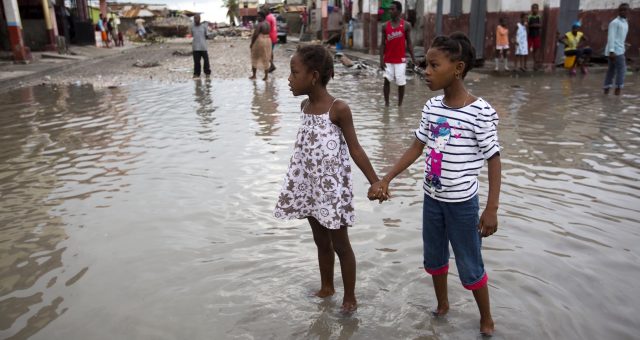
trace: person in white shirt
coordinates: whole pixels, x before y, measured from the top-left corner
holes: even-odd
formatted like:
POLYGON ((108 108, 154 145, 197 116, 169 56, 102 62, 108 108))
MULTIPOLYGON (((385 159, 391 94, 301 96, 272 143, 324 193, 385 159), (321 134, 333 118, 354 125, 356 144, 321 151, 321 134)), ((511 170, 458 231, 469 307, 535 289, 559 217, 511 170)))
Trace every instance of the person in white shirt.
POLYGON ((616 81, 614 94, 619 96, 624 85, 624 78, 626 70, 625 49, 625 42, 628 30, 627 14, 629 10, 629 5, 623 2, 618 8, 618 16, 608 24, 608 37, 607 44, 605 48, 605 54, 608 55, 608 69, 605 77, 604 86, 604 94, 608 94, 613 84, 613 80, 615 75, 616 81))
POLYGON ((516 39, 515 43, 516 47, 515 56, 516 54, 516 69, 523 71, 527 71, 526 64, 526 58, 528 54, 527 28, 526 26, 527 20, 527 14, 523 12, 520 16, 520 21, 517 25, 516 39))
POLYGON ((196 14, 194 17, 194 22, 191 28, 191 31, 193 39, 192 44, 194 65, 194 69, 193 78, 200 78, 201 68, 200 59, 204 59, 204 72, 207 77, 210 77, 211 72, 208 53, 206 40, 207 24, 201 24, 200 20, 200 15, 196 14))
POLYGON ((427 64, 425 75, 427 85, 431 91, 444 90, 444 94, 431 98, 424 106, 419 127, 415 131, 415 139, 389 171, 380 181, 373 184, 368 192, 368 199, 388 200, 390 182, 425 152, 426 158, 423 185, 424 193, 422 235, 423 243, 423 263, 425 271, 432 276, 438 306, 433 313, 438 316, 445 315, 449 309, 447 282, 449 267, 449 242, 454 251, 460 281, 464 287, 472 292, 480 312, 480 334, 493 335, 494 325, 490 310, 488 280, 481 254, 481 238, 494 234, 499 226, 497 217, 501 179, 500 147, 497 134, 498 116, 495 110, 484 100, 473 95, 465 89, 464 78, 475 62, 475 51, 467 36, 458 32, 447 37, 441 36, 435 38, 426 54, 427 64), (478 175, 486 160, 488 164, 489 186, 486 205, 479 218, 478 175))

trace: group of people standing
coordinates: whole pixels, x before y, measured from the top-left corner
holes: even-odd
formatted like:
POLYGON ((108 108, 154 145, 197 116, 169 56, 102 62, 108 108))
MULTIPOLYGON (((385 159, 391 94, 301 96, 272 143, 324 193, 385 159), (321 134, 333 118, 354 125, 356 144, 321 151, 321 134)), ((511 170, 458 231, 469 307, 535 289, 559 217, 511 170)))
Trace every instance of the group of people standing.
POLYGON ((119 30, 118 26, 121 21, 116 17, 110 17, 108 20, 103 14, 99 14, 99 19, 96 25, 96 31, 99 32, 103 47, 111 48, 111 43, 116 46, 124 46, 124 41, 123 34, 119 30))
MULTIPOLYGON (((624 85, 624 78, 626 70, 625 42, 628 31, 627 17, 630 7, 626 2, 618 6, 618 16, 609 23, 608 30, 607 43, 604 52, 608 59, 608 68, 604 84, 604 93, 608 94, 615 78, 615 94, 619 95, 624 85)), ((530 52, 533 58, 533 68, 536 69, 538 56, 541 46, 541 21, 538 4, 532 4, 530 14, 522 13, 517 24, 517 32, 513 41, 516 47, 515 52, 515 66, 517 70, 527 71, 527 57, 530 52)), ((581 30, 582 22, 578 20, 572 24, 571 30, 562 35, 558 35, 557 41, 564 45, 565 67, 571 75, 576 75, 578 68, 584 74, 588 73, 587 65, 593 52, 587 37, 581 30)), ((508 71, 509 33, 506 18, 502 17, 496 29, 496 43, 495 70, 499 71, 504 64, 504 70, 508 71)))
MULTIPOLYGON (((516 59, 516 69, 523 71, 528 71, 527 64, 528 55, 531 54, 533 63, 532 68, 536 70, 539 63, 539 56, 541 48, 541 33, 542 23, 538 4, 532 4, 530 13, 522 13, 517 24, 517 31, 515 37, 512 41, 516 47, 515 51, 516 59)), ((495 33, 496 48, 495 61, 495 71, 499 71, 502 63, 505 71, 509 70, 509 65, 508 57, 510 48, 509 43, 509 29, 507 25, 507 21, 505 17, 501 17, 495 33)))

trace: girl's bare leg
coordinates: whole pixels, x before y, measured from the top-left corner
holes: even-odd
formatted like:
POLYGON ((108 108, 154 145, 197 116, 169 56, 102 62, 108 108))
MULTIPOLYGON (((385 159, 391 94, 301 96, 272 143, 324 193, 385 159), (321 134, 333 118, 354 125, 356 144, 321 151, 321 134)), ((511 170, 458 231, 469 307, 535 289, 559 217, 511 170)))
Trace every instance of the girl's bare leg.
POLYGON ((319 291, 317 291, 315 295, 322 298, 332 296, 335 292, 333 282, 335 255, 329 230, 324 227, 314 218, 308 218, 309 222, 311 226, 315 243, 317 247, 318 258, 321 282, 321 286, 319 291))
POLYGON ((491 315, 490 308, 490 302, 489 298, 488 285, 484 285, 483 287, 473 291, 473 294, 479 309, 481 318, 480 321, 480 332, 484 335, 492 335, 494 331, 494 323, 491 315))
POLYGON ((330 230, 333 247, 340 261, 340 265, 344 288, 344 294, 342 306, 342 312, 351 312, 357 310, 357 303, 355 295, 356 271, 356 260, 348 236, 348 226, 343 226, 340 230, 330 230))
POLYGON ((445 274, 432 276, 433 283, 436 296, 438 303, 437 309, 433 313, 437 316, 443 316, 448 312, 449 308, 448 293, 447 282, 447 278, 448 274, 446 272, 445 274))

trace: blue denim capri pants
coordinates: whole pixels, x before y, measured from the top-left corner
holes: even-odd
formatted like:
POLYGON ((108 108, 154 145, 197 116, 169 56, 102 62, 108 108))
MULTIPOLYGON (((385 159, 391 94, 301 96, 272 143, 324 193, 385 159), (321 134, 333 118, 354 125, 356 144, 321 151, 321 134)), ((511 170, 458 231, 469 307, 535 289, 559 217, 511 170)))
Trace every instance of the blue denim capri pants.
POLYGON ((425 194, 423 208, 423 243, 424 267, 427 273, 434 275, 440 275, 448 273, 449 265, 449 242, 454 252, 456 264, 461 282, 466 289, 475 290, 483 287, 487 283, 488 277, 485 271, 481 253, 481 236, 478 229, 479 217, 479 200, 477 195, 466 201, 460 202, 445 202, 436 200, 425 194))

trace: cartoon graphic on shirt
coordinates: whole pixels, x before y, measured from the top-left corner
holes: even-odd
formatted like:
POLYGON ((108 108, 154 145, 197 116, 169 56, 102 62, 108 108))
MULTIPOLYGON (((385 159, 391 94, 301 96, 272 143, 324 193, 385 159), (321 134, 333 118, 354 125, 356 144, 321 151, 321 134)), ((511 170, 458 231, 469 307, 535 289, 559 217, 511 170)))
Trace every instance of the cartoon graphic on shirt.
POLYGON ((436 189, 440 190, 442 186, 440 179, 442 171, 442 164, 443 156, 442 152, 452 136, 456 138, 460 138, 460 134, 453 134, 453 128, 443 116, 437 119, 436 124, 430 124, 429 129, 432 138, 434 139, 433 146, 429 148, 429 152, 426 156, 426 183, 430 186, 432 191, 436 189))

